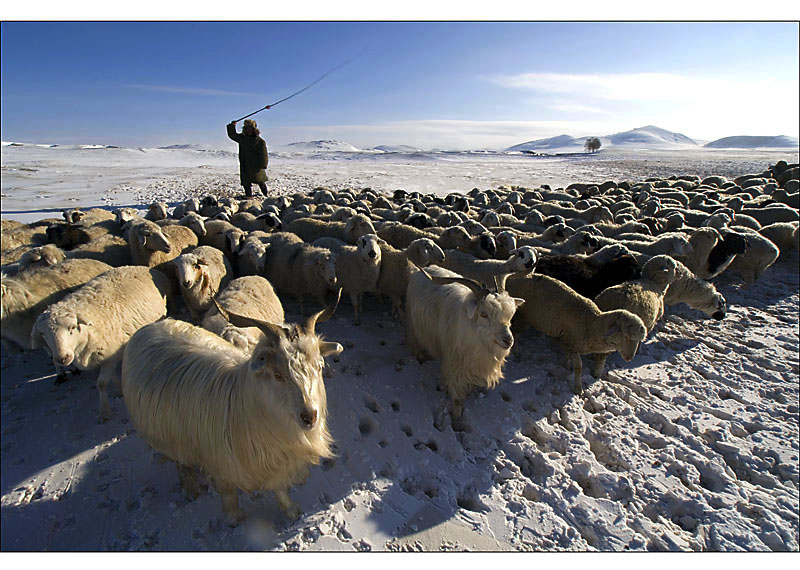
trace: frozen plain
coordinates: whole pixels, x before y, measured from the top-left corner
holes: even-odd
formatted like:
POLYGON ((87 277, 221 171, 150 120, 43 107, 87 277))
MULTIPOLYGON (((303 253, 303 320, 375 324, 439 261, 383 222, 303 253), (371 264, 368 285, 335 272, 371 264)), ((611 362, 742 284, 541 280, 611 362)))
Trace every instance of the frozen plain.
MULTIPOLYGON (((731 307, 725 321, 712 321, 685 306, 670 309, 630 364, 612 356, 605 381, 584 374, 585 396, 572 396, 563 357, 556 345, 531 331, 520 336, 521 357, 507 360, 505 378, 496 390, 470 398, 464 411, 470 430, 454 433, 443 415, 445 396, 437 389, 438 361, 419 364, 403 346, 404 331, 376 298, 369 298, 361 327, 353 327, 347 303, 319 330, 345 347, 327 382, 330 424, 338 456, 313 469, 308 480, 290 493, 305 513, 293 524, 281 514, 270 492, 240 497, 249 520, 234 530, 221 523, 218 497, 213 490, 193 503, 182 498, 175 468, 162 462, 134 434, 119 392, 112 400, 112 420, 104 425, 95 424, 96 398, 93 373, 54 388, 52 364, 43 351, 2 355, 2 550, 263 550, 356 551, 439 550, 606 551, 645 550, 798 551, 798 253, 772 266, 750 289, 725 274, 716 283, 731 307)), ((687 174, 735 176, 760 172, 780 159, 797 162, 796 151, 620 150, 588 156, 540 157, 486 153, 271 153, 270 191, 290 194, 320 186, 446 193, 509 184, 533 187, 687 174)), ((24 220, 59 216, 49 209, 80 206, 144 205, 156 199, 173 203, 193 193, 237 194, 237 157, 228 151, 46 147, 2 147, 2 216, 24 220)), ((287 302, 287 319, 299 318, 295 303, 287 302)))

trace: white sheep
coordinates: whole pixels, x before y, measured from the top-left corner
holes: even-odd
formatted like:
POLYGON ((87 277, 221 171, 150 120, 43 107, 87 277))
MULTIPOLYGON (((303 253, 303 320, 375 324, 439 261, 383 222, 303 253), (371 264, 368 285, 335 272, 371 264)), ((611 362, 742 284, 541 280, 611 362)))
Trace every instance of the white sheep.
POLYGON ((800 248, 800 231, 798 231, 800 224, 796 223, 781 222, 765 226, 758 230, 760 234, 768 239, 778 247, 780 251, 780 258, 784 258, 792 251, 800 248))
POLYGON ((116 267, 132 264, 131 253, 131 249, 128 243, 121 237, 114 235, 108 234, 77 247, 66 253, 67 258, 74 259, 95 259, 116 267))
POLYGON ((670 306, 684 302, 692 308, 700 311, 717 320, 721 320, 726 316, 727 304, 723 295, 718 292, 713 284, 696 276, 681 262, 675 261, 676 265, 675 278, 668 288, 664 296, 664 304, 670 306))
POLYGON ((692 246, 692 253, 684 259, 681 260, 693 274, 703 279, 710 279, 713 275, 709 274, 707 267, 709 255, 718 242, 722 239, 718 230, 710 227, 704 227, 694 230, 689 238, 689 242, 692 246))
POLYGON ((100 400, 98 420, 105 423, 110 417, 108 386, 116 376, 116 367, 122 358, 122 352, 127 341, 138 329, 167 315, 166 302, 170 287, 167 277, 157 270, 139 266, 125 266, 110 269, 50 306, 36 319, 31 334, 31 345, 34 349, 46 346, 56 366, 75 366, 83 371, 100 367, 97 384, 100 400))
MULTIPOLYGON (((745 228, 738 228, 737 233, 745 238, 746 244, 744 252, 736 255, 726 269, 738 275, 744 280, 746 286, 752 285, 768 267, 772 265, 778 258, 780 254, 779 248, 771 241, 759 232, 745 228)), ((727 234, 723 239, 728 238, 727 234)))
POLYGON ((0 337, 8 348, 31 349, 31 333, 35 321, 48 306, 58 301, 98 275, 110 269, 110 265, 98 261, 80 259, 82 260, 65 260, 53 266, 36 268, 20 273, 13 277, 5 278, 0 282, 1 300, 0 337))
POLYGON ((52 243, 46 245, 33 248, 24 254, 19 260, 19 271, 24 271, 38 267, 45 267, 54 265, 62 261, 66 258, 66 253, 52 243))
POLYGON ((128 221, 132 223, 127 234, 127 239, 131 252, 131 260, 133 265, 141 265, 151 267, 172 259, 181 253, 179 251, 175 251, 162 229, 155 223, 140 218, 128 221))
POLYGON ((598 294, 594 301, 601 310, 608 311, 619 309, 625 309, 640 317, 649 333, 663 315, 664 309, 664 296, 667 289, 676 277, 677 261, 666 255, 658 255, 653 257, 641 267, 641 278, 609 287, 598 294))
POLYGON ((445 387, 451 400, 453 429, 463 429, 462 416, 465 399, 474 387, 493 388, 503 376, 502 367, 514 341, 510 328, 512 316, 525 300, 510 296, 504 289, 505 275, 499 279, 495 292, 487 289, 479 283, 442 268, 433 266, 416 272, 409 279, 406 303, 406 347, 421 361, 430 357, 439 358, 445 387))
POLYGON ((445 257, 444 252, 435 242, 427 238, 422 238, 414 241, 405 249, 397 249, 384 241, 379 242, 381 249, 381 264, 377 286, 377 292, 390 298, 392 305, 391 315, 394 319, 402 321, 402 298, 405 297, 410 275, 417 271, 416 267, 426 267, 432 264, 441 263, 445 257))
POLYGON ((360 325, 360 314, 363 304, 363 296, 365 292, 373 293, 377 292, 377 284, 380 273, 381 259, 381 250, 378 236, 371 234, 366 234, 357 238, 356 245, 352 246, 334 238, 323 238, 314 241, 312 245, 329 249, 336 255, 337 284, 345 292, 349 294, 354 313, 354 325, 360 325))
POLYGON ((652 241, 643 241, 623 240, 622 243, 629 249, 634 252, 645 254, 650 256, 665 255, 673 257, 684 258, 692 254, 693 247, 688 238, 683 235, 673 234, 664 234, 652 241))
POLYGON ((143 220, 137 221, 135 220, 128 233, 128 241, 131 251, 131 261, 133 265, 141 265, 158 269, 170 279, 173 295, 177 295, 179 286, 174 266, 169 262, 184 252, 198 246, 198 240, 196 234, 189 228, 179 225, 160 227, 153 222, 143 220))
MULTIPOLYGON (((517 249, 517 235, 512 231, 508 230, 504 230, 499 232, 495 235, 495 239, 497 248, 496 257, 498 259, 507 259, 511 254, 512 250, 517 249)), ((442 248, 445 249, 452 249, 450 248, 442 248)))
POLYGON ((248 326, 240 328, 221 315, 216 305, 220 306, 229 313, 281 325, 285 319, 283 307, 272 286, 266 278, 256 275, 249 275, 232 280, 217 296, 203 318, 202 327, 218 335, 240 349, 251 352, 264 336, 258 327, 248 326))
POLYGON ((172 213, 172 217, 176 219, 180 219, 186 214, 190 212, 198 213, 200 209, 200 204, 198 199, 193 197, 186 200, 175 207, 172 213))
POLYGON ((302 312, 304 299, 306 295, 314 297, 323 305, 325 294, 330 290, 334 289, 337 283, 336 266, 336 255, 329 250, 304 243, 292 243, 276 240, 269 242, 269 249, 266 258, 265 275, 277 290, 290 294, 297 298, 302 312))
POLYGON ((182 254, 171 261, 175 268, 178 282, 182 296, 193 320, 199 321, 212 304, 212 299, 233 277, 233 271, 230 263, 221 251, 211 246, 199 246, 186 253, 182 254))
POLYGON ((632 360, 647 334, 647 329, 640 318, 627 310, 601 311, 594 302, 580 295, 558 280, 545 275, 535 275, 525 278, 508 280, 508 292, 527 301, 514 320, 514 331, 520 331, 531 328, 555 339, 561 346, 574 370, 574 381, 572 389, 575 394, 581 394, 583 390, 581 380, 582 368, 581 355, 588 354, 603 355, 596 358, 593 373, 596 378, 602 378, 606 355, 618 351, 626 361, 632 360))
POLYGON ((266 269, 267 253, 268 245, 256 237, 249 237, 243 242, 236 259, 236 274, 240 276, 257 275, 263 275, 266 269))
POLYGON ((205 222, 206 234, 198 239, 199 245, 207 245, 212 246, 224 252, 231 263, 235 263, 242 247, 247 234, 242 230, 229 222, 222 220, 209 220, 205 222))
POLYGON ((287 326, 254 320, 248 321, 260 328, 264 337, 251 353, 240 350, 211 332, 184 322, 168 319, 144 327, 131 338, 125 350, 122 365, 122 385, 125 402, 138 435, 156 450, 176 462, 184 490, 191 498, 198 495, 198 486, 194 476, 194 467, 200 468, 213 482, 222 499, 223 514, 228 525, 235 526, 246 516, 238 506, 237 488, 244 491, 273 490, 280 507, 293 519, 300 515, 300 508, 289 498, 288 491, 307 477, 309 466, 331 455, 332 438, 328 430, 326 393, 322 377, 325 356, 341 353, 342 345, 323 341, 314 331, 316 322, 329 318, 331 311, 311 315, 303 324, 287 326))
POLYGON ((164 220, 168 218, 167 204, 163 202, 155 202, 150 205, 146 214, 145 213, 144 219, 154 221, 164 220))
POLYGON ((287 224, 284 220, 283 230, 294 233, 308 243, 323 237, 333 237, 350 244, 354 244, 357 238, 366 234, 375 234, 376 231, 370 219, 365 214, 357 214, 349 219, 346 223, 323 220, 315 218, 303 218, 297 219, 287 224))
POLYGON ((457 250, 445 250, 445 260, 437 265, 465 277, 477 281, 488 287, 494 286, 495 277, 505 274, 532 271, 538 260, 538 255, 535 249, 529 246, 523 246, 511 251, 511 255, 504 261, 493 259, 482 260, 457 250))

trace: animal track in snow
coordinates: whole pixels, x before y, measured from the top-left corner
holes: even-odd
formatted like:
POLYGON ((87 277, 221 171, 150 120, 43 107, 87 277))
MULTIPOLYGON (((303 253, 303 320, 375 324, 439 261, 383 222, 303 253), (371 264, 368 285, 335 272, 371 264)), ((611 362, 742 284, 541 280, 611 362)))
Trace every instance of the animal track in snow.
POLYGON ((370 418, 362 418, 359 423, 359 430, 361 435, 365 437, 374 432, 377 427, 377 423, 370 418))
POLYGON ((371 396, 364 396, 364 404, 367 409, 374 413, 380 413, 380 408, 376 400, 371 396))

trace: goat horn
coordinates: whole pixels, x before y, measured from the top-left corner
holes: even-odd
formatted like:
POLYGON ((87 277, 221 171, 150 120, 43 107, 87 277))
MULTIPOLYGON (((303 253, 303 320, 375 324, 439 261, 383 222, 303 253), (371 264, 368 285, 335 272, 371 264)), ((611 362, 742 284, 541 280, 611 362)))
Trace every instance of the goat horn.
POLYGON ((334 301, 322 310, 310 316, 306 321, 302 329, 308 334, 314 334, 315 325, 319 322, 323 322, 331 318, 335 311, 338 305, 338 303, 341 297, 342 288, 340 286, 336 292, 334 301))
POLYGON ((429 274, 423 269, 422 272, 433 282, 437 284, 444 285, 455 283, 458 283, 466 286, 474 292, 479 299, 486 297, 491 291, 480 283, 468 278, 460 276, 458 277, 443 277, 433 276, 429 274))
POLYGON ((533 273, 536 266, 530 267, 532 268, 522 270, 517 272, 504 274, 500 276, 498 283, 498 292, 505 289, 507 280, 512 279, 516 279, 524 277, 533 273))
POLYGON ((212 301, 222 316, 231 324, 238 327, 245 327, 254 326, 260 329, 265 335, 279 337, 282 335, 287 336, 287 328, 276 324, 230 312, 225 309, 218 303, 216 299, 212 296, 212 301))

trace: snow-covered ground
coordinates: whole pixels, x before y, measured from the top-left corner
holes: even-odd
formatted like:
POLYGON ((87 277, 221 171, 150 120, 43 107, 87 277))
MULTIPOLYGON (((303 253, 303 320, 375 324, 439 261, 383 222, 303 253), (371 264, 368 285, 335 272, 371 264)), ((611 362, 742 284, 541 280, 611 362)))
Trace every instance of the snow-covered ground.
MULTIPOLYGON (((404 328, 389 318, 386 306, 369 296, 361 327, 355 327, 347 301, 317 330, 345 347, 326 380, 331 428, 338 456, 312 469, 309 479, 290 493, 304 511, 298 522, 287 521, 269 492, 239 497, 249 519, 234 530, 222 523, 219 496, 213 491, 190 503, 182 496, 175 467, 159 458, 135 435, 119 392, 112 399, 112 420, 96 424, 97 394, 92 373, 54 387, 52 363, 43 351, 2 355, 1 549, 6 550, 303 550, 316 551, 493 550, 647 550, 798 551, 798 404, 799 301, 798 252, 771 267, 750 289, 724 274, 716 284, 731 306, 727 319, 715 322, 684 306, 670 309, 630 364, 611 356, 607 378, 599 381, 584 373, 585 396, 572 395, 564 358, 556 344, 531 331, 519 336, 520 357, 507 360, 505 378, 495 390, 469 398, 464 411, 469 430, 454 433, 445 414, 445 394, 437 386, 439 362, 418 363, 403 346, 404 328)), ((692 151, 620 151, 560 157, 475 153, 271 153, 270 188, 277 192, 306 191, 318 186, 449 193, 504 184, 562 186, 572 182, 637 181, 651 176, 759 173, 777 160, 798 161, 797 152, 696 150, 692 151)), ((73 206, 145 204, 158 198, 172 203, 192 193, 238 194, 236 154, 188 149, 94 149, 3 146, 2 153, 2 216, 26 220, 59 215, 47 210, 73 206)), ((299 319, 297 304, 286 301, 287 320, 299 319)))

